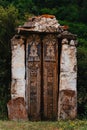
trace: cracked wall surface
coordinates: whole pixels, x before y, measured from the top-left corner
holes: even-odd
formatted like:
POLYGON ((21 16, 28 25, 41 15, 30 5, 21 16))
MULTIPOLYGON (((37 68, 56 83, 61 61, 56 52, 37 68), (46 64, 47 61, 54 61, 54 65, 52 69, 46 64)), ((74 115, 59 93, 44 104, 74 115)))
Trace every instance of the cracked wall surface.
POLYGON ((76 41, 72 40, 68 41, 67 39, 63 39, 62 42, 62 50, 61 54, 60 67, 60 79, 59 90, 59 94, 58 111, 58 119, 72 119, 76 117, 77 107, 77 88, 76 90, 77 82, 77 67, 76 50, 76 41))
POLYGON ((23 39, 20 37, 21 38, 16 38, 16 36, 14 36, 12 40, 12 45, 11 43, 12 51, 12 65, 11 63, 12 69, 12 76, 11 91, 11 95, 12 99, 20 97, 24 97, 25 99, 25 48, 23 43, 24 43, 23 39))

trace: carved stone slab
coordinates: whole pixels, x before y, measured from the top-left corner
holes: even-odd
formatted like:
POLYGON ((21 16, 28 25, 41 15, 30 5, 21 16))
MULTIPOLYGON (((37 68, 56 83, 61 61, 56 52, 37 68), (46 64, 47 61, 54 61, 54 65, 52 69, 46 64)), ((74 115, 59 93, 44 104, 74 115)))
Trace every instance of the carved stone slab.
POLYGON ((27 44, 27 64, 26 62, 27 68, 26 67, 27 72, 26 70, 27 74, 26 72, 27 76, 27 87, 26 91, 27 97, 27 103, 28 113, 31 120, 39 120, 40 118, 40 102, 41 98, 40 100, 41 88, 41 72, 40 74, 41 68, 41 50, 40 37, 37 35, 33 35, 35 34, 31 35, 28 37, 27 44))
POLYGON ((57 76, 58 72, 57 68, 58 64, 57 62, 58 54, 58 42, 55 36, 50 34, 50 35, 45 36, 43 40, 43 80, 44 84, 43 84, 44 86, 43 87, 44 91, 43 89, 44 93, 43 92, 44 101, 44 117, 48 119, 56 119, 57 117, 57 103, 58 105, 57 101, 58 87, 58 74, 57 76))

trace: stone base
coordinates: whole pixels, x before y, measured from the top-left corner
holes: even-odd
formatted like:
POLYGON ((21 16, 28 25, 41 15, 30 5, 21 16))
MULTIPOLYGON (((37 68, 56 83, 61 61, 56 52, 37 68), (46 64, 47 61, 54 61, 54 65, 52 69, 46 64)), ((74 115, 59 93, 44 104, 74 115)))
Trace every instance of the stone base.
POLYGON ((15 99, 10 100, 7 104, 8 112, 8 118, 11 120, 15 120, 13 121, 20 120, 27 121, 28 119, 28 115, 26 109, 24 98, 20 97, 15 99))
POLYGON ((65 119, 63 120, 68 119, 75 119, 77 115, 77 101, 76 103, 77 99, 77 95, 75 91, 73 90, 61 90, 59 96, 60 94, 59 101, 59 106, 58 119, 65 119))

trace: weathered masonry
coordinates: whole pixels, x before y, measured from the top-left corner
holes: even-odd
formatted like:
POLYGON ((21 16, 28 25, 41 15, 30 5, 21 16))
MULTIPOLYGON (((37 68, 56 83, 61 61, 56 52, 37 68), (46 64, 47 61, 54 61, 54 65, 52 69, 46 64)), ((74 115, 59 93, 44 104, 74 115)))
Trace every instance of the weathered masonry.
POLYGON ((76 87, 77 77, 77 69, 76 48, 77 42, 76 37, 77 36, 67 31, 67 26, 60 26, 60 25, 56 19, 55 16, 49 15, 42 15, 40 16, 27 19, 29 20, 22 26, 18 27, 18 33, 13 37, 11 41, 12 53, 12 73, 11 94, 11 99, 8 103, 7 105, 8 109, 8 113, 9 119, 14 120, 47 120, 68 119, 73 119, 76 117, 77 111, 77 91, 76 87))

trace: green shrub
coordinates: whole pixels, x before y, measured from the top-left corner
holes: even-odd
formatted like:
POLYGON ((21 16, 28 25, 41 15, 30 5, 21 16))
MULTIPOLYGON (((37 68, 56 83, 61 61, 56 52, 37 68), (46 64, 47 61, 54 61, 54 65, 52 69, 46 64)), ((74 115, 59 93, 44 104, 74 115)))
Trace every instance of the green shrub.
POLYGON ((81 47, 79 47, 78 50, 78 56, 77 54, 78 62, 78 79, 77 77, 78 81, 77 87, 78 93, 78 116, 81 118, 87 118, 87 48, 81 47))

